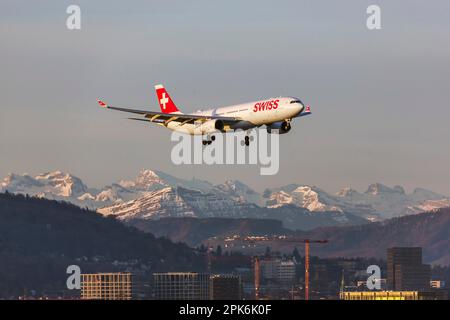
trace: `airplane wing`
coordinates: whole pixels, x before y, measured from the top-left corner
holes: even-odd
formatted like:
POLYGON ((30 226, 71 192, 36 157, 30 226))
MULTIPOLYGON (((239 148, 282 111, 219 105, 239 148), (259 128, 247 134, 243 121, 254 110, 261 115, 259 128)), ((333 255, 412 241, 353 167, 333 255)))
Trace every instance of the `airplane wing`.
POLYGON ((153 122, 162 124, 166 125, 170 122, 180 122, 180 124, 192 123, 198 121, 204 122, 209 120, 216 119, 222 120, 226 124, 232 124, 241 121, 241 119, 233 117, 211 116, 189 114, 175 113, 166 113, 132 109, 117 107, 115 107, 108 105, 101 100, 98 100, 99 105, 104 108, 125 112, 137 114, 145 116, 142 118, 127 118, 133 120, 153 122))

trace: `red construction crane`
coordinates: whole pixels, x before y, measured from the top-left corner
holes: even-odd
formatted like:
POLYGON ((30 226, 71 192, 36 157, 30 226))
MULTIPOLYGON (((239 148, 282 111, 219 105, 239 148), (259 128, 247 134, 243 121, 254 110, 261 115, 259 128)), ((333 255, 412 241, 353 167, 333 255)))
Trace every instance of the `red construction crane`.
MULTIPOLYGON (((309 259, 310 243, 318 243, 323 244, 328 243, 328 240, 324 239, 322 240, 317 240, 303 239, 298 241, 301 242, 305 243, 305 300, 309 300, 309 259)), ((293 242, 297 242, 294 239, 293 242)))
MULTIPOLYGON (((305 243, 305 300, 309 300, 309 266, 310 262, 309 261, 310 243, 314 243, 323 244, 330 242, 325 239, 315 240, 293 237, 247 237, 243 240, 248 242, 253 243, 264 241, 273 241, 288 242, 305 243)), ((255 296, 258 300, 259 294, 259 260, 260 259, 256 258, 255 263, 255 296), (258 269, 258 274, 256 273, 256 269, 258 269)))
POLYGON ((255 296, 255 300, 259 300, 259 296, 260 280, 260 271, 259 258, 260 257, 256 256, 254 258, 254 278, 255 296))

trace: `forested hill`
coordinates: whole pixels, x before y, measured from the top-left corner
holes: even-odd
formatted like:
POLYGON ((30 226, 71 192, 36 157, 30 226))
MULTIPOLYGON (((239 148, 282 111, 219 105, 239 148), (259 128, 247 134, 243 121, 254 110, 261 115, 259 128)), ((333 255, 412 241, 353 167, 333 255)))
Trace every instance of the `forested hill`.
POLYGON ((0 194, 0 297, 10 296, 27 290, 35 290, 40 291, 45 289, 57 291, 60 287, 64 289, 67 265, 76 264, 84 266, 83 272, 125 271, 140 268, 147 272, 158 270, 198 270, 204 267, 204 260, 184 244, 175 244, 166 239, 156 238, 151 234, 142 232, 132 227, 128 227, 112 218, 106 218, 92 211, 81 209, 71 204, 10 194, 0 194))

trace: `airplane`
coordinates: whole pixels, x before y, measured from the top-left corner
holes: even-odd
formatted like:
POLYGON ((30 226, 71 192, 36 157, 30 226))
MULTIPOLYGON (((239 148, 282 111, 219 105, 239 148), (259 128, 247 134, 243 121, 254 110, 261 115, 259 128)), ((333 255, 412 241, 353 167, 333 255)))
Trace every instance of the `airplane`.
POLYGON ((278 130, 279 135, 287 133, 291 130, 291 123, 292 119, 312 114, 311 113, 310 105, 304 105, 300 99, 293 97, 282 97, 265 99, 252 102, 222 107, 214 108, 202 111, 198 111, 191 114, 185 114, 180 111, 162 84, 157 84, 155 88, 161 112, 114 107, 107 104, 101 100, 97 100, 101 107, 135 114, 143 116, 142 118, 131 117, 127 119, 156 123, 171 130, 178 131, 192 135, 201 135, 207 137, 203 141, 203 145, 210 144, 215 140, 215 134, 224 133, 239 130, 246 130, 247 134, 243 142, 247 147, 250 143, 250 139, 248 134, 249 130, 265 125, 268 133, 273 133, 272 130, 278 130))

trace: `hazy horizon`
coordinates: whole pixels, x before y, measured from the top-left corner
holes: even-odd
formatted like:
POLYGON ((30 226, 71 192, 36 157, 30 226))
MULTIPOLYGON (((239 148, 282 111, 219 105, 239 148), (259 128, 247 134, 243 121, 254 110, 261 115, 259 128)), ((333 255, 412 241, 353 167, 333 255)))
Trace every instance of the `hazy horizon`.
POLYGON ((99 187, 123 179, 133 179, 142 168, 159 170, 184 179, 198 178, 217 184, 229 179, 240 180, 256 190, 294 183, 315 185, 331 193, 348 186, 363 193, 371 183, 379 182, 388 186, 402 185, 408 193, 418 186, 446 195, 450 195, 450 130, 448 125, 450 93, 450 1, 425 2, 353 1, 343 3, 320 1, 277 1, 277 10, 270 1, 212 3, 208 1, 185 2, 181 1, 124 3, 119 1, 76 1, 82 11, 82 28, 79 32, 66 30, 66 8, 72 1, 41 1, 37 3, 6 0, 0 4, 0 36, 2 41, 0 85, 0 180, 10 172, 35 174, 58 170, 74 174, 90 186, 99 187), (260 176, 258 166, 176 166, 170 162, 170 131, 154 125, 125 120, 128 115, 100 109, 95 100, 101 98, 114 105, 159 111, 153 88, 156 83, 164 83, 177 105, 186 113, 205 107, 226 105, 282 95, 297 96, 312 107, 312 116, 294 120, 292 132, 280 137, 280 172, 274 176, 260 176), (376 3, 382 8, 382 30, 370 31, 366 28, 366 7, 376 3))

